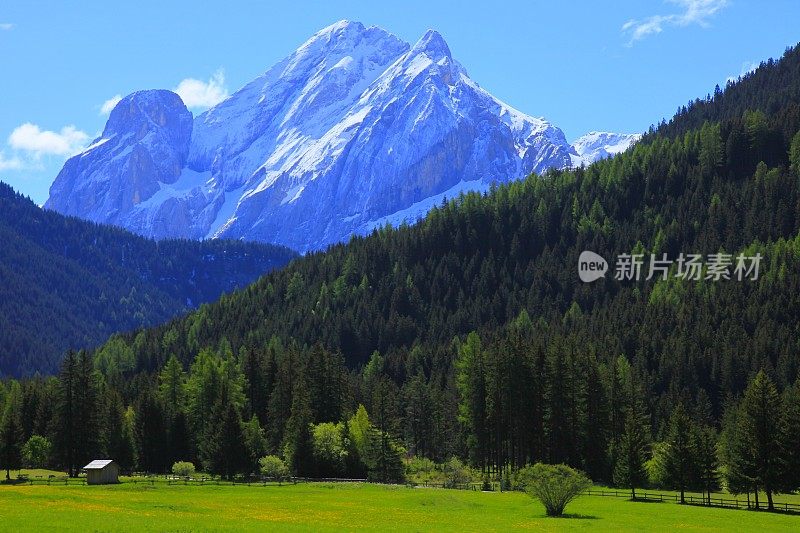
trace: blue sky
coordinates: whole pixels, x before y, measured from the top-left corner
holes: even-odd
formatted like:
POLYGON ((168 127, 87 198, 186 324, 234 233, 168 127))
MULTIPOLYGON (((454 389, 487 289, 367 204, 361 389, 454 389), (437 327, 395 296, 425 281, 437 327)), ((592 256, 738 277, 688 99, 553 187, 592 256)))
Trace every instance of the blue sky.
POLYGON ((474 80, 502 100, 528 114, 546 117, 564 130, 569 141, 590 130, 638 132, 674 112, 677 107, 743 73, 762 60, 780 56, 786 47, 800 42, 800 1, 695 0, 545 1, 448 2, 407 0, 400 2, 346 1, 236 2, 191 1, 83 2, 74 4, 29 0, 0 3, 0 70, 3 82, 0 103, 0 178, 41 203, 65 159, 96 136, 104 126, 103 104, 120 95, 147 88, 179 88, 195 112, 238 88, 293 51, 316 31, 342 18, 380 26, 413 43, 430 27, 439 31, 474 80))

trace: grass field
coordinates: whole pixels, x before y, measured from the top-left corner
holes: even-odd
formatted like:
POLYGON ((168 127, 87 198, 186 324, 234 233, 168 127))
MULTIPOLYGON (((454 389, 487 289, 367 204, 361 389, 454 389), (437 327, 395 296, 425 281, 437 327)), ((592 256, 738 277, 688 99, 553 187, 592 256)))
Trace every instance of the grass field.
POLYGON ((557 531, 590 529, 595 531, 800 531, 800 516, 652 503, 638 503, 616 498, 583 496, 569 506, 569 518, 546 518, 542 506, 520 493, 486 493, 437 489, 419 489, 363 484, 328 484, 320 483, 261 487, 233 486, 200 486, 134 485, 129 483, 113 486, 80 486, 12 485, 0 486, 0 529, 12 531, 108 531, 112 530, 181 531, 313 530, 318 531, 365 530, 382 531, 496 531, 529 530, 557 531))

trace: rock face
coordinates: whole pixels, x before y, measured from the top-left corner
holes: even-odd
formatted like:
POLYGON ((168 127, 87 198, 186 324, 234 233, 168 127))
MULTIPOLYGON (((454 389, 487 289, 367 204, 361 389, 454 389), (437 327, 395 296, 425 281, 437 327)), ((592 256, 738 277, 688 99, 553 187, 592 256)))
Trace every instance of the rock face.
POLYGON ((129 228, 137 232, 161 237, 171 235, 169 228, 156 225, 158 214, 172 224, 184 222, 166 206, 155 211, 153 221, 141 217, 144 213, 143 204, 159 192, 163 184, 175 184, 181 176, 188 156, 193 123, 192 115, 177 95, 169 91, 153 90, 133 93, 120 101, 112 112, 101 137, 80 154, 68 160, 52 186, 46 207, 67 214, 75 215, 98 222, 105 222, 129 228))
POLYGON ((573 162, 575 167, 581 162, 588 164, 617 154, 623 152, 634 143, 640 139, 641 134, 626 134, 603 132, 590 132, 577 139, 572 145, 580 159, 573 162))
POLYGON ((203 238, 226 237, 280 243, 300 251, 319 249, 388 222, 413 221, 438 202, 467 190, 487 190, 492 182, 504 182, 551 168, 562 168, 584 161, 557 128, 543 119, 529 117, 500 102, 472 81, 437 31, 428 31, 413 47, 380 28, 342 21, 318 32, 299 49, 221 103, 193 119, 177 96, 167 91, 141 91, 122 100, 113 111, 102 137, 83 153, 69 160, 53 184, 47 208, 121 226, 147 236, 203 238))

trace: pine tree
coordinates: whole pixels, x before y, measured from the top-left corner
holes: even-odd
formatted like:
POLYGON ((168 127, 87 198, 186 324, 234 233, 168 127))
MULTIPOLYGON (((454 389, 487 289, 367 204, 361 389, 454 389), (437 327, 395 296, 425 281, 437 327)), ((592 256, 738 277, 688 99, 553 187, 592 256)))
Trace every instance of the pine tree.
POLYGON ((101 420, 102 414, 105 410, 102 400, 101 387, 101 378, 95 369, 92 358, 88 351, 82 350, 78 353, 77 362, 77 379, 75 393, 75 411, 78 417, 78 427, 77 467, 80 468, 96 457, 103 455, 104 442, 103 425, 101 420))
POLYGON ((739 434, 741 427, 739 420, 739 405, 733 398, 729 397, 726 402, 722 422, 722 430, 719 437, 718 446, 720 459, 725 468, 726 489, 732 494, 736 495, 746 493, 748 497, 748 507, 749 505, 749 494, 752 489, 752 480, 745 476, 743 458, 738 454, 741 438, 739 434))
POLYGON ((319 342, 310 348, 307 358, 305 375, 307 380, 312 412, 314 420, 318 422, 335 422, 341 419, 343 394, 342 388, 343 376, 343 361, 340 353, 332 353, 324 348, 319 342))
POLYGON ((791 169, 794 171, 795 175, 800 175, 800 130, 794 136, 791 143, 789 157, 790 155, 790 161, 791 169))
POLYGON ((211 414, 211 420, 207 426, 203 441, 200 447, 201 458, 205 467, 210 473, 221 475, 227 479, 231 479, 237 474, 248 468, 248 451, 245 446, 243 437, 241 419, 238 408, 232 400, 227 384, 223 384, 219 396, 211 414))
POLYGON ((718 441, 717 434, 713 427, 706 426, 701 426, 696 428, 693 436, 695 453, 696 482, 701 491, 706 495, 710 504, 711 493, 721 490, 720 481, 718 451, 717 445, 718 441))
POLYGON ((488 461, 488 437, 486 425, 486 380, 484 362, 480 338, 476 332, 471 332, 464 343, 458 350, 458 358, 456 362, 456 381, 460 397, 458 419, 467 432, 467 441, 473 463, 480 465, 485 472, 488 461))
POLYGON ((251 416, 254 415, 258 418, 260 424, 265 424, 267 419, 267 409, 271 386, 266 354, 262 351, 245 347, 240 352, 242 361, 241 365, 245 380, 245 392, 248 402, 248 411, 251 416))
POLYGON ((106 420, 107 450, 106 456, 114 460, 123 472, 129 473, 134 469, 135 449, 135 441, 133 437, 133 432, 129 430, 128 423, 126 417, 127 411, 119 394, 115 391, 110 391, 108 395, 106 420))
POLYGON ((669 428, 666 443, 665 469, 668 481, 672 487, 680 491, 680 503, 685 504, 685 492, 692 480, 695 469, 696 443, 694 439, 695 426, 682 402, 673 410, 669 420, 669 428))
POLYGON ((276 372, 273 385, 268 404, 268 417, 267 435, 271 450, 278 450, 283 445, 285 429, 292 413, 293 397, 293 385, 297 369, 298 359, 293 346, 284 350, 278 341, 273 339, 270 345, 275 354, 275 360, 276 372))
POLYGON ((373 426, 368 431, 366 445, 366 462, 368 470, 368 480, 386 483, 403 482, 404 478, 404 467, 402 459, 403 451, 399 443, 392 435, 373 426))
POLYGON ((173 416, 169 430, 169 438, 171 458, 168 464, 172 464, 178 461, 193 461, 196 455, 192 442, 192 437, 187 416, 184 411, 180 410, 173 416))
POLYGON ((395 436, 396 432, 395 422, 397 418, 395 399, 397 395, 393 383, 385 375, 378 378, 373 389, 372 403, 373 407, 373 424, 367 433, 366 448, 366 462, 368 469, 368 479, 384 482, 398 482, 404 479, 404 470, 402 461, 403 451, 395 436))
POLYGON ((623 433, 620 437, 617 451, 614 478, 617 485, 631 488, 632 499, 636 499, 635 490, 636 486, 642 486, 647 478, 645 467, 646 456, 649 443, 647 418, 642 403, 641 394, 632 377, 629 382, 629 403, 625 412, 623 433))
POLYGON ((187 414, 193 434, 198 437, 198 447, 200 443, 199 438, 204 435, 207 429, 207 425, 211 422, 210 415, 219 397, 223 379, 221 365, 219 359, 213 351, 205 349, 199 352, 191 366, 189 377, 186 384, 187 404, 187 414))
POLYGON ((169 359, 159 375, 159 399, 164 407, 165 417, 170 422, 177 412, 183 409, 185 400, 185 373, 181 364, 174 355, 169 359))
POLYGON ((76 385, 76 369, 77 359, 74 351, 68 351, 62 363, 59 378, 59 383, 57 399, 55 438, 55 451, 62 465, 66 467, 69 477, 75 477, 76 419, 74 397, 76 385))
POLYGON ((785 408, 784 414, 785 418, 784 448, 786 455, 785 473, 783 486, 784 492, 793 492, 800 489, 800 377, 793 385, 784 391, 783 400, 785 408))
POLYGON ((298 476, 315 476, 310 426, 314 422, 311 407, 310 397, 304 377, 300 375, 295 380, 292 395, 291 415, 286 423, 284 438, 284 455, 291 470, 298 476))
MULTIPOLYGON (((755 494, 761 489, 767 494, 768 510, 773 510, 773 494, 781 490, 786 464, 786 457, 783 444, 785 436, 782 420, 783 416, 783 404, 775 386, 765 372, 761 369, 746 390, 740 406, 737 432, 734 448, 734 461, 745 477, 751 480, 755 494)), ((758 500, 756 495, 756 506, 758 506, 758 500)))
POLYGON ((58 387, 56 412, 55 443, 56 454, 67 470, 70 477, 75 477, 82 466, 102 452, 102 440, 100 416, 103 411, 99 400, 98 379, 88 352, 82 351, 80 353, 68 352, 62 364, 58 387))
POLYGON ((591 479, 610 481, 611 477, 608 466, 608 427, 609 423, 607 394, 602 377, 602 369, 594 356, 587 356, 587 377, 586 434, 584 447, 586 460, 586 472, 591 479))
POLYGON ((151 473, 165 473, 168 466, 167 462, 169 458, 168 451, 168 444, 167 425, 164 414, 164 410, 158 399, 151 390, 147 390, 140 398, 136 410, 136 420, 137 424, 136 431, 138 439, 138 460, 140 470, 151 473))
POLYGON ((371 431, 372 425, 365 407, 360 404, 353 415, 347 422, 346 426, 348 433, 348 439, 350 446, 355 452, 348 455, 349 467, 352 471, 357 471, 359 476, 366 476, 366 471, 367 443, 369 432, 371 431))
POLYGON ((11 385, 0 419, 0 466, 6 470, 6 479, 10 480, 10 470, 21 468, 22 459, 23 431, 20 418, 21 410, 22 394, 20 384, 14 380, 11 385))
POLYGON ((432 431, 431 411, 432 407, 431 396, 423 375, 419 373, 408 382, 403 389, 403 397, 405 405, 405 434, 407 435, 410 451, 413 455, 426 456, 433 450, 430 442, 432 431))
POLYGON ((129 406, 125 411, 121 442, 118 454, 115 458, 119 461, 120 468, 125 472, 132 472, 138 463, 138 459, 136 443, 136 416, 133 407, 129 406))
POLYGON ((247 422, 242 423, 242 435, 247 455, 249 459, 248 464, 249 471, 254 473, 258 471, 258 463, 259 459, 267 454, 267 442, 264 431, 261 426, 257 416, 253 415, 251 419, 247 422))

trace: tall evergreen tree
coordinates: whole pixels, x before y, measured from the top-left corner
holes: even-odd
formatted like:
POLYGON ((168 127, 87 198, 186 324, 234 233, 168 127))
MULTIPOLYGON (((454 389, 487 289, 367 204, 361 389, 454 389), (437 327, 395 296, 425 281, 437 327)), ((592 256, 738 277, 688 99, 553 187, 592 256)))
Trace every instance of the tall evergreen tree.
POLYGON ((185 398, 186 393, 185 388, 185 373, 181 364, 173 354, 159 374, 159 398, 164 408, 164 412, 168 421, 172 420, 176 413, 184 408, 185 398))
POLYGON ((135 445, 134 432, 130 430, 126 417, 127 411, 118 392, 112 390, 107 393, 107 402, 106 427, 107 443, 106 456, 114 460, 119 466, 122 472, 131 473, 135 465, 135 445))
POLYGON ((710 506, 711 493, 721 489, 720 481, 718 451, 718 438, 717 433, 712 427, 706 426, 698 426, 693 434, 695 452, 696 484, 707 497, 707 502, 710 506))
POLYGON ((718 441, 719 456, 724 468, 726 488, 732 495, 747 494, 749 503, 749 494, 752 489, 752 482, 746 475, 744 470, 745 466, 744 459, 739 452, 740 444, 742 438, 739 434, 742 428, 739 422, 739 404, 730 396, 726 401, 722 422, 722 429, 718 441))
POLYGON ((71 477, 77 476, 79 469, 102 452, 103 447, 100 418, 102 414, 97 375, 94 370, 92 360, 87 352, 83 351, 78 353, 69 352, 63 361, 59 381, 56 415, 55 442, 56 453, 71 477))
POLYGON ((0 421, 0 468, 6 469, 6 479, 10 480, 10 470, 20 469, 22 465, 23 430, 20 418, 21 414, 22 394, 20 384, 14 380, 11 385, 2 411, 0 421))
POLYGON ((291 415, 287 421, 284 437, 284 455, 291 470, 298 476, 311 476, 315 475, 310 425, 314 422, 313 417, 309 392, 304 378, 300 372, 294 381, 292 394, 291 415))
POLYGON ((55 421, 56 421, 54 447, 60 462, 67 470, 69 476, 74 478, 77 474, 77 465, 78 427, 79 422, 75 399, 77 385, 77 354, 73 351, 68 351, 63 361, 60 372, 55 421))
POLYGON ((242 371, 245 379, 245 393, 247 400, 247 412, 257 417, 261 426, 267 422, 267 407, 272 387, 269 369, 269 360, 264 351, 248 347, 244 347, 240 350, 242 371))
POLYGON ((739 409, 738 426, 734 448, 734 461, 744 476, 751 481, 756 498, 759 490, 763 490, 767 497, 769 510, 774 510, 773 494, 780 491, 783 485, 782 478, 786 464, 784 441, 785 435, 782 422, 783 416, 783 404, 774 384, 762 369, 746 389, 739 409))
POLYGON ((486 426, 486 380, 484 362, 480 338, 476 332, 471 332, 458 351, 458 358, 456 362, 456 382, 460 396, 459 413, 459 420, 467 432, 467 441, 473 462, 485 470, 488 464, 488 434, 486 426))
POLYGON ((590 478, 597 481, 602 480, 611 482, 611 475, 608 464, 608 423, 609 425, 607 394, 602 376, 603 370, 598 363, 595 356, 587 356, 587 393, 586 416, 585 457, 586 471, 590 478))
POLYGON ((373 480, 384 482, 398 482, 403 480, 404 474, 402 459, 402 449, 396 437, 396 429, 395 422, 397 418, 395 398, 396 398, 396 388, 387 376, 383 376, 378 379, 373 390, 372 404, 373 408, 372 427, 368 430, 366 442, 366 461, 368 469, 368 477, 373 480))
POLYGON ((232 479, 236 474, 244 472, 248 467, 249 463, 248 454, 243 437, 241 419, 238 407, 231 397, 227 383, 223 383, 220 393, 211 414, 211 419, 206 429, 200 448, 201 459, 205 467, 210 473, 221 475, 227 479, 232 479))
POLYGON ((249 473, 257 473, 259 469, 258 464, 259 459, 267 454, 267 441, 263 430, 256 415, 252 415, 250 421, 241 423, 242 431, 242 436, 247 454, 248 461, 246 463, 249 473))
POLYGON ((136 410, 136 423, 138 442, 138 465, 141 470, 152 473, 163 473, 167 471, 169 456, 169 443, 167 431, 167 423, 165 419, 164 409, 158 398, 153 392, 148 390, 140 398, 136 410))
POLYGON ((616 456, 614 479, 617 485, 631 488, 631 498, 636 500, 635 488, 644 484, 647 478, 645 467, 646 456, 649 443, 649 426, 643 404, 640 390, 632 377, 629 381, 629 402, 625 412, 623 432, 619 440, 616 456))
POLYGON ((428 386, 423 375, 419 373, 403 387, 403 397, 405 405, 405 432, 411 453, 420 456, 428 457, 434 449, 431 440, 433 431, 432 424, 432 400, 428 386))
MULTIPOLYGON (((793 385, 784 391, 783 400, 785 408, 784 414, 785 418, 784 448, 786 455, 785 473, 783 486, 784 492, 793 492, 800 489, 800 378, 798 378, 793 385)), ((800 140, 800 135, 796 136, 800 140)))
POLYGON ((680 503, 685 504, 685 491, 692 481, 695 471, 695 460, 697 453, 696 443, 694 438, 695 427, 684 405, 681 401, 672 412, 669 421, 669 428, 666 441, 665 467, 667 479, 671 486, 680 491, 680 503))
POLYGON ((369 480, 384 483, 395 483, 404 481, 404 466, 402 460, 402 449, 397 439, 387 432, 381 430, 373 426, 368 429, 365 461, 367 465, 369 480))
POLYGON ((269 398, 268 407, 268 419, 267 435, 271 450, 279 450, 283 445, 287 423, 292 414, 293 398, 293 388, 299 362, 294 347, 284 349, 277 340, 273 339, 270 344, 271 350, 275 355, 275 364, 276 370, 273 388, 269 398))

